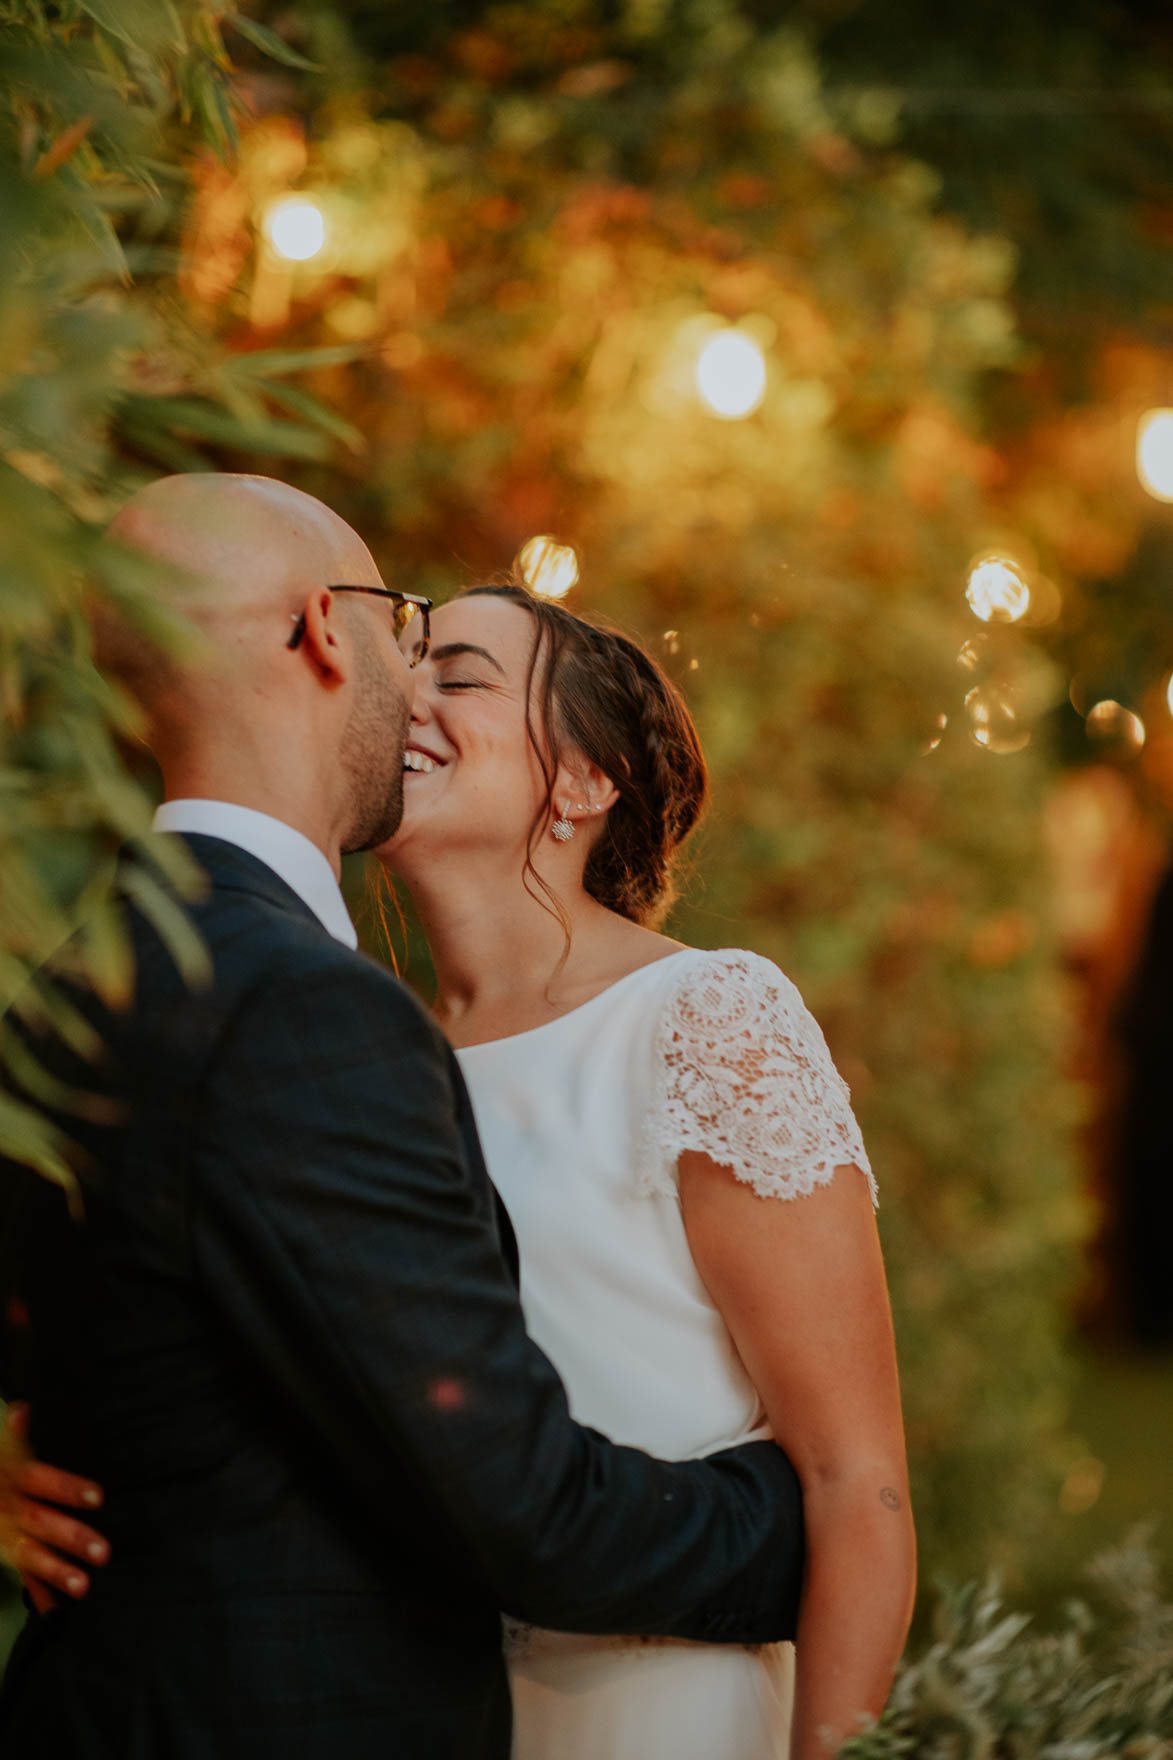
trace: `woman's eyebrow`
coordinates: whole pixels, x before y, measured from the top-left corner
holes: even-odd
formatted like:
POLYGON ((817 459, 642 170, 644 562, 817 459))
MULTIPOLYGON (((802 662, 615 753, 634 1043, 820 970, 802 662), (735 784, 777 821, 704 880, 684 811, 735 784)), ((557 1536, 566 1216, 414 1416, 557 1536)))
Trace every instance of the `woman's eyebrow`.
POLYGON ((505 670, 495 658, 484 648, 472 643, 454 642, 430 648, 430 656, 435 662, 467 654, 475 655, 486 659, 504 678, 505 670))

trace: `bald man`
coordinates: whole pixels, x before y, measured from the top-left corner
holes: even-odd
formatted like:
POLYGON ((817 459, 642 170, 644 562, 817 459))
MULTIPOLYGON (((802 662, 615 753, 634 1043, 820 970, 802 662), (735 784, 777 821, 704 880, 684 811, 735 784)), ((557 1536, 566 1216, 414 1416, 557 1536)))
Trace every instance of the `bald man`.
MULTIPOLYGON (((81 1225, 49 1184, 10 1166, 0 1184, 21 1206, 4 1391, 31 1399, 36 1453, 104 1486, 100 1541, 110 1557, 88 1593, 29 1619, 0 1696, 0 1749, 8 1757, 75 1756, 80 1760, 507 1760, 511 1728, 498 1610, 547 1627, 757 1642, 793 1635, 803 1556, 797 1482, 781 1450, 762 1442, 697 1463, 661 1464, 573 1424, 557 1374, 523 1330, 509 1231, 486 1175, 456 1059, 410 993, 357 951, 337 881, 341 853, 383 843, 398 825, 411 684, 396 630, 427 607, 387 588, 357 534, 313 499, 264 478, 193 476, 160 481, 132 500, 115 533, 153 558, 200 639, 169 661, 109 615, 97 629, 98 654, 143 700, 165 785, 159 833, 183 838, 210 882, 192 913, 211 957, 212 981, 194 992, 133 902, 122 907, 137 966, 134 1003, 119 1013, 79 990, 74 998, 106 1046, 97 1070, 48 1038, 36 1050, 64 1085, 98 1091, 105 1105, 69 1119, 86 1205, 81 1225)), ((45 1536, 74 1551, 85 1537, 51 1514, 45 1536)), ((41 1561, 59 1583, 77 1567, 41 1561)))

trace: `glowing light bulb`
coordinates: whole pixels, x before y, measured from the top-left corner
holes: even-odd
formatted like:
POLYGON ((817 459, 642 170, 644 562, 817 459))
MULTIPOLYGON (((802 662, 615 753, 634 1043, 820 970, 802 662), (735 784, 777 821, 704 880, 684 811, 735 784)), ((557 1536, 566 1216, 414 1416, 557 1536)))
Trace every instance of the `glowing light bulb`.
POLYGON ((1030 604, 1030 590, 1016 566, 1003 556, 989 556, 981 559, 971 568, 966 589, 966 598, 975 615, 985 622, 1017 622, 1024 616, 1030 604))
POLYGON ((326 225, 324 216, 318 204, 308 197, 291 195, 274 202, 266 212, 263 224, 264 233, 276 254, 290 261, 300 262, 310 260, 321 252, 326 242, 326 225))
POLYGON ((560 598, 570 591, 579 579, 579 560, 573 547, 559 543, 549 534, 532 537, 519 552, 517 566, 527 585, 538 595, 553 598, 560 598))
POLYGON ((970 736, 976 744, 993 753, 1004 755, 1023 750, 1031 741, 1031 730, 1022 724, 1016 703, 1010 694, 995 687, 979 687, 970 690, 965 699, 965 706, 970 722, 970 736))
POLYGON ((1166 701, 1170 714, 1173 715, 1173 674, 1171 674, 1166 687, 1166 701))
POLYGON ((1136 468, 1141 485, 1153 498, 1168 502, 1173 501, 1173 409, 1153 409, 1142 417, 1138 425, 1136 447, 1136 468))
POLYGON ((1085 717, 1088 736, 1097 742, 1116 744, 1138 750, 1145 744, 1146 730, 1141 718, 1114 699, 1103 699, 1092 706, 1085 717))
POLYGON ((739 420, 749 416, 759 407, 765 395, 767 372, 765 356, 760 346, 751 336, 736 328, 724 328, 712 335, 702 349, 696 363, 695 376, 698 394, 709 411, 724 420, 739 420))

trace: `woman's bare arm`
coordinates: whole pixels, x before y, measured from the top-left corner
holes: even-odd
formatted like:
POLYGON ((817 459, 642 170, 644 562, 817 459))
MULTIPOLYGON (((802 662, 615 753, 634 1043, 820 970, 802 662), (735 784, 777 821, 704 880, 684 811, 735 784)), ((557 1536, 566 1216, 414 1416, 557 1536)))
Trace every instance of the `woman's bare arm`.
POLYGON ((894 1343, 881 1252, 868 1187, 858 1168, 842 1167, 828 1184, 796 1199, 761 1198, 704 1154, 689 1152, 679 1157, 680 1192, 689 1243, 702 1278, 726 1323, 769 1417, 776 1439, 787 1450, 802 1481, 807 1535, 807 1574, 797 1636, 797 1680, 790 1760, 822 1760, 859 1727, 859 1717, 882 1711, 907 1634, 915 1584, 915 1554, 894 1343))

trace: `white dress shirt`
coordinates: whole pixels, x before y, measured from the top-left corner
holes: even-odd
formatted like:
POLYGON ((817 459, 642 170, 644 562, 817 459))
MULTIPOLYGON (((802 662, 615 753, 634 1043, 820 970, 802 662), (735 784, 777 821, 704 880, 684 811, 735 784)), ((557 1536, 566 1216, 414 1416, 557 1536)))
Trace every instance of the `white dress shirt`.
POLYGON ((153 822, 155 831, 208 835, 237 846, 264 863, 297 894, 336 939, 355 949, 358 936, 350 919, 337 878, 324 852, 302 833, 277 818, 239 805, 210 799, 182 799, 163 803, 157 810, 153 822))

